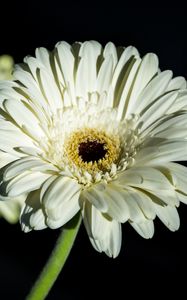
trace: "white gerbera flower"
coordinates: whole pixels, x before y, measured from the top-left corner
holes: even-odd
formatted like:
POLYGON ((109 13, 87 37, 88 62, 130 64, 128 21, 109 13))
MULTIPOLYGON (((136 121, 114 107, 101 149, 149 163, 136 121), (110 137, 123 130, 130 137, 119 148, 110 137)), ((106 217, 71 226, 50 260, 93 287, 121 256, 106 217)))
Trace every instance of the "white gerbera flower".
POLYGON ((70 44, 59 42, 52 53, 43 48, 36 49, 36 58, 26 57, 23 65, 17 66, 14 75, 17 81, 4 83, 1 94, 0 147, 6 156, 7 164, 2 171, 2 181, 1 188, 3 196, 14 197, 27 194, 21 216, 21 223, 24 231, 37 230, 49 227, 54 229, 62 226, 67 222, 81 209, 84 223, 93 246, 99 251, 104 251, 107 255, 116 257, 120 251, 121 241, 121 223, 128 221, 139 234, 145 238, 152 238, 154 231, 153 220, 157 215, 170 230, 177 230, 179 226, 179 218, 176 208, 180 201, 187 203, 187 168, 171 162, 187 160, 187 99, 186 80, 180 76, 172 80, 172 71, 159 72, 157 55, 151 53, 146 55, 141 59, 135 47, 117 48, 110 42, 104 48, 96 41, 70 44))

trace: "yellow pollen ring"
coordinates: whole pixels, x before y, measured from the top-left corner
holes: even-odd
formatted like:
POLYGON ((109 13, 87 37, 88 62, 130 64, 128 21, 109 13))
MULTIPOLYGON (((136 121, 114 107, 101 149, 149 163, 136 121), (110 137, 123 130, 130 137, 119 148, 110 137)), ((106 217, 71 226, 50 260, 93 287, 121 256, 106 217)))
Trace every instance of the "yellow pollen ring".
POLYGON ((69 161, 74 164, 80 168, 92 173, 100 171, 105 171, 109 170, 112 164, 116 162, 119 156, 120 150, 120 142, 118 137, 110 135, 103 131, 100 131, 95 129, 85 128, 85 129, 78 131, 73 132, 67 139, 65 142, 65 152, 67 156, 69 161), (97 161, 93 161, 85 162, 82 158, 79 153, 79 147, 81 143, 93 142, 95 141, 100 144, 104 144, 104 149, 107 151, 103 158, 97 161))

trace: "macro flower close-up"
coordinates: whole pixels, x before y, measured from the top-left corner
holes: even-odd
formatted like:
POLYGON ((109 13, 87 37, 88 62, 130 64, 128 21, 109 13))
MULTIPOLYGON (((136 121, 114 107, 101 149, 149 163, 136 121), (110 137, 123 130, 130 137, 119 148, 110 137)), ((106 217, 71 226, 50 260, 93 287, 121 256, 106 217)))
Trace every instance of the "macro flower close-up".
POLYGON ((15 66, 14 81, 3 81, 0 85, 0 146, 2 163, 0 188, 2 201, 10 201, 16 197, 24 197, 24 205, 20 218, 22 228, 25 232, 47 228, 55 229, 63 226, 81 211, 83 221, 93 247, 100 252, 104 252, 111 257, 115 257, 119 254, 122 239, 121 224, 128 222, 143 238, 151 238, 154 233, 154 220, 157 216, 171 231, 178 230, 180 221, 177 209, 180 202, 187 203, 187 168, 175 162, 187 160, 187 99, 186 80, 182 77, 173 78, 172 71, 161 71, 156 54, 150 53, 141 58, 135 47, 116 47, 111 41, 103 48, 96 40, 70 45, 65 42, 59 42, 51 53, 44 48, 36 48, 36 57, 27 56, 22 64, 15 66))

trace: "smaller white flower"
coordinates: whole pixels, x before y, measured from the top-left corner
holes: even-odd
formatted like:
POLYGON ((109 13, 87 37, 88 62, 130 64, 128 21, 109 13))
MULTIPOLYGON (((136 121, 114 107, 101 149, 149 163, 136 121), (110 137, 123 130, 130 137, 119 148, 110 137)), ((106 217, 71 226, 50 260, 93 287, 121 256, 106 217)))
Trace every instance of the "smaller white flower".
MULTIPOLYGON (((9 223, 14 223, 18 221, 20 214, 21 209, 24 202, 25 198, 24 196, 20 196, 12 199, 11 197, 11 201, 7 196, 6 199, 8 201, 1 201, 1 200, 5 200, 5 197, 0 196, 0 218, 1 217, 5 218, 9 223)), ((8 80, 12 79, 12 74, 14 63, 14 61, 12 57, 8 55, 1 55, 0 58, 0 80, 8 80)), ((6 157, 7 156, 4 152, 0 152, 0 168, 2 168, 6 163, 7 162, 6 157)))
MULTIPOLYGON (((25 195, 18 196, 14 198, 4 197, 1 194, 1 189, 0 192, 0 217, 2 217, 5 219, 10 223, 16 223, 19 219, 20 213, 25 199, 25 195)), ((6 155, 7 154, 1 151, 0 152, 0 168, 2 171, 4 166, 7 162, 6 155)), ((1 176, 2 176, 0 172, 0 183, 2 179, 1 176)))
POLYGON ((12 74, 14 63, 14 61, 12 57, 8 55, 1 55, 0 58, 0 80, 8 80, 12 79, 12 74))
MULTIPOLYGON (((3 218, 10 223, 15 223, 18 221, 20 214, 21 209, 23 204, 23 202, 25 199, 25 197, 18 197, 13 200, 12 198, 5 201, 0 201, 0 217, 4 217, 3 218)), ((0 196, 0 200, 4 200, 1 198, 0 196)))

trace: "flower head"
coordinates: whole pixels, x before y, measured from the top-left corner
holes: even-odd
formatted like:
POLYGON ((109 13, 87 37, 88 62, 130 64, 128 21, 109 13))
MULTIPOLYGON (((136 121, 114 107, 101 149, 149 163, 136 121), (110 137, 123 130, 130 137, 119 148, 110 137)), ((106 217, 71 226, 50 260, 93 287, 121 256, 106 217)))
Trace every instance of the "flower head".
POLYGON ((0 217, 4 217, 3 218, 10 223, 14 223, 18 222, 20 214, 20 212, 24 203, 25 197, 23 196, 16 197, 15 199, 6 199, 6 201, 2 201, 5 200, 5 199, 0 196, 0 217))
POLYGON ((0 80, 7 80, 12 79, 12 74, 14 62, 12 57, 8 55, 1 55, 0 58, 0 80))
MULTIPOLYGON (((21 196, 19 196, 14 199, 10 199, 6 198, 7 201, 0 201, 0 216, 4 217, 8 222, 13 223, 17 222, 18 221, 22 205, 23 205, 25 197, 21 196)), ((8 80, 12 79, 12 74, 14 62, 12 57, 8 55, 1 55, 0 58, 0 80, 8 80)), ((7 154, 1 151, 0 151, 0 168, 7 164, 6 158, 7 154)), ((0 200, 4 200, 6 199, 0 195, 0 200)))
POLYGON ((187 173, 186 168, 173 162, 187 160, 187 98, 186 81, 183 77, 172 78, 172 71, 161 72, 158 66, 158 60, 155 54, 150 53, 141 58, 135 47, 117 48, 110 42, 104 48, 94 41, 70 45, 65 42, 58 43, 52 53, 42 48, 36 49, 36 58, 26 57, 23 65, 17 66, 14 73, 15 81, 3 83, 0 99, 1 112, 0 121, 0 147, 6 157, 6 163, 2 171, 1 192, 3 196, 14 197, 25 194, 25 203, 20 219, 24 231, 37 230, 49 227, 54 229, 62 226, 67 222, 80 210, 91 242, 97 251, 103 251, 110 256, 116 257, 120 251, 121 241, 121 223, 129 222, 138 233, 145 238, 152 238, 154 231, 153 219, 157 216, 171 231, 179 228, 179 217, 176 209, 181 201, 187 203, 187 190, 185 180, 187 173))

